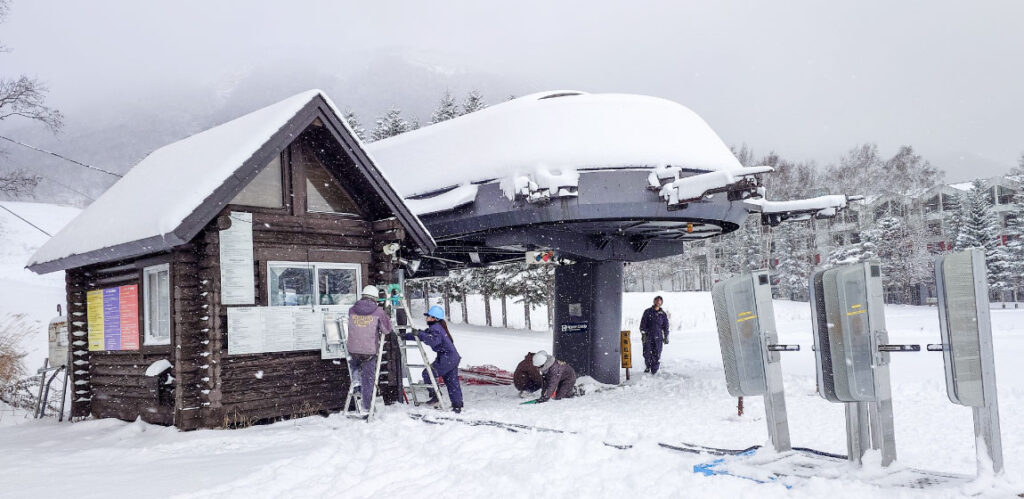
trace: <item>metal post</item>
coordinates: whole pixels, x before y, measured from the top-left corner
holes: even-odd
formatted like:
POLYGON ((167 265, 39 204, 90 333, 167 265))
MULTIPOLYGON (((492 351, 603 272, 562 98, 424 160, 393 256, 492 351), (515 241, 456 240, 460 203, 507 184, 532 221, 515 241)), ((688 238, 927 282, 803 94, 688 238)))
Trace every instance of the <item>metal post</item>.
POLYGON ((751 274, 752 286, 757 297, 755 302, 759 328, 766 389, 763 397, 769 436, 775 450, 779 452, 791 450, 792 446, 788 423, 781 363, 781 354, 777 351, 773 351, 772 346, 778 344, 778 335, 774 328, 774 314, 769 280, 767 271, 759 271, 751 274))
POLYGON ((578 375, 589 375, 601 383, 618 384, 620 380, 620 342, 622 303, 622 281, 623 263, 615 261, 597 261, 579 260, 575 264, 557 267, 555 273, 555 319, 553 341, 554 356, 572 365, 578 375))
POLYGON ((862 459, 867 449, 871 446, 870 431, 870 426, 868 422, 868 403, 864 402, 848 402, 843 404, 845 405, 845 414, 846 424, 848 460, 858 465, 862 464, 862 459))

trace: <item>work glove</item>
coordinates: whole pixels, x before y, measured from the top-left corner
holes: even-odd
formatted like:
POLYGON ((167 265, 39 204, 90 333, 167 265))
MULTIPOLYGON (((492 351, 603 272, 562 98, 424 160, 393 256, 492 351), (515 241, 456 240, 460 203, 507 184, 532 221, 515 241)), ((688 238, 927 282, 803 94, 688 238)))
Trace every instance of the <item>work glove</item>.
POLYGON ((643 343, 646 343, 647 333, 645 332, 641 332, 641 338, 643 343))
POLYGON ((669 339, 667 335, 664 338, 663 343, 667 345, 668 343, 669 345, 669 339))

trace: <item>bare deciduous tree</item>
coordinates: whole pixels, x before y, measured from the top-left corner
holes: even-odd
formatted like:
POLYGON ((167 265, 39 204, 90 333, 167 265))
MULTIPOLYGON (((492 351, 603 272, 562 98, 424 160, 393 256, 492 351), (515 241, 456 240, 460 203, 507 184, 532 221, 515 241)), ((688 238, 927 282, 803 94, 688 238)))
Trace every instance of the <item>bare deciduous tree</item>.
MULTIPOLYGON (((0 121, 19 118, 38 122, 56 134, 63 126, 63 117, 59 111, 46 105, 45 100, 48 89, 40 80, 23 75, 15 77, 0 76, 0 121)), ((0 172, 0 195, 15 196, 31 192, 42 178, 23 170, 0 172)), ((4 22, 9 12, 10 0, 0 0, 0 23, 4 22)), ((0 43, 0 53, 7 50, 0 43)))
POLYGON ((15 79, 7 78, 0 78, 0 121, 15 117, 29 119, 40 123, 56 133, 63 126, 61 113, 45 104, 45 99, 48 89, 43 83, 36 79, 22 75, 15 79))

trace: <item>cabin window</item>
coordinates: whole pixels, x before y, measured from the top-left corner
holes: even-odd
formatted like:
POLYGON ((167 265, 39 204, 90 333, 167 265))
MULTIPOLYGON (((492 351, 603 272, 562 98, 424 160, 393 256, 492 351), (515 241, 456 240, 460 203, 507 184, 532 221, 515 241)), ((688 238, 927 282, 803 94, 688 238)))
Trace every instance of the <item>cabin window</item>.
POLYGON ((306 171, 306 203, 308 212, 330 213, 352 215, 358 215, 359 211, 356 204, 344 189, 339 185, 325 168, 316 164, 307 164, 306 171))
POLYGON ((269 293, 268 302, 270 306, 338 306, 349 307, 359 299, 359 288, 361 281, 361 268, 359 264, 287 262, 268 262, 268 287, 269 293))
POLYGON ((163 264, 143 268, 143 284, 145 345, 170 345, 170 303, 169 280, 169 264, 163 264))
POLYGON ((283 193, 281 162, 280 155, 274 157, 262 171, 232 200, 231 204, 262 207, 279 208, 283 206, 283 193))

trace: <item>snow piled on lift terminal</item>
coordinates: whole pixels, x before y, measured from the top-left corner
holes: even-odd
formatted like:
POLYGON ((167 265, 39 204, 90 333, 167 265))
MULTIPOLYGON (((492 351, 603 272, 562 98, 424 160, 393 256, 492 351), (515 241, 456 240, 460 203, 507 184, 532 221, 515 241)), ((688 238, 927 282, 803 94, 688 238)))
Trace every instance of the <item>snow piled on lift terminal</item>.
MULTIPOLYGON (((590 94, 574 91, 555 91, 525 96, 450 120, 369 144, 367 149, 379 167, 388 173, 398 191, 407 198, 441 191, 457 186, 494 181, 505 182, 511 192, 520 192, 532 182, 541 187, 545 180, 570 178, 579 171, 599 169, 678 167, 691 171, 703 172, 742 167, 734 155, 705 121, 689 109, 675 102, 655 97, 624 94, 590 94)), ((557 188, 551 195, 563 194, 557 188)))

